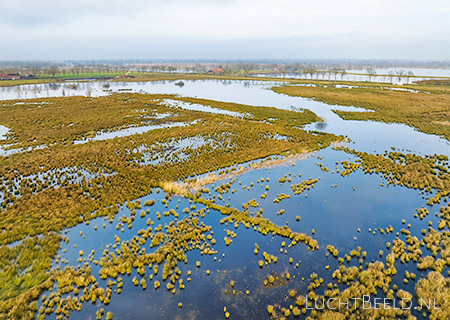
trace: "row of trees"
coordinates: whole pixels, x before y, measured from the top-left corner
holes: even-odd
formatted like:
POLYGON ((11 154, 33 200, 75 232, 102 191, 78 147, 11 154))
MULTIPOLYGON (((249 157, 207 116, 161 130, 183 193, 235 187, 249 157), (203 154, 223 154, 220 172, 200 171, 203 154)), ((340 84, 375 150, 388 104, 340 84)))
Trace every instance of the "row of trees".
MULTIPOLYGON (((282 74, 283 78, 288 74, 295 74, 300 76, 304 76, 305 79, 321 79, 336 80, 338 79, 343 80, 348 74, 347 69, 339 68, 333 68, 329 70, 318 70, 313 67, 308 67, 301 70, 291 71, 286 68, 281 68, 277 70, 282 74)), ((391 83, 395 80, 400 83, 405 79, 408 84, 411 77, 414 77, 414 73, 412 71, 408 71, 401 69, 391 70, 385 74, 378 74, 374 68, 368 67, 370 68, 365 69, 365 73, 369 82, 378 78, 378 79, 384 82, 389 79, 391 83)))
MULTIPOLYGON (((399 69, 395 70, 391 70, 386 74, 379 75, 384 83, 388 78, 390 78, 390 82, 393 82, 394 78, 398 80, 399 83, 401 83, 404 77, 405 79, 406 77, 406 82, 409 83, 410 78, 414 76, 414 73, 411 71, 407 71, 402 69, 399 69)), ((377 77, 377 72, 372 68, 367 68, 366 70, 369 81, 369 82, 372 81, 372 78, 377 77)))
MULTIPOLYGON (((345 68, 334 67, 327 70, 320 66, 300 64, 296 63, 292 64, 278 64, 235 62, 222 64, 214 63, 178 63, 144 64, 140 63, 130 64, 102 64, 50 65, 46 64, 41 66, 37 65, 18 68, 4 68, 0 69, 0 73, 20 73, 21 75, 32 74, 38 77, 43 77, 50 76, 55 77, 59 75, 66 76, 87 76, 97 74, 108 75, 123 74, 129 71, 140 72, 145 73, 149 72, 176 73, 204 73, 211 69, 222 67, 228 74, 252 74, 264 72, 272 72, 281 73, 283 77, 294 74, 305 79, 314 79, 343 80, 348 74, 345 68)), ((370 67, 365 69, 365 73, 369 82, 375 79, 380 79, 383 83, 387 80, 401 82, 405 79, 408 84, 410 78, 414 76, 413 72, 400 69, 392 70, 385 74, 378 75, 374 68, 370 67)))
POLYGON ((22 75, 31 74, 44 77, 46 76, 50 76, 54 77, 58 75, 69 76, 74 76, 96 74, 116 74, 120 72, 126 72, 128 69, 124 67, 92 66, 84 66, 84 65, 69 67, 63 67, 54 65, 52 66, 44 67, 40 67, 36 66, 28 68, 4 68, 0 69, 0 73, 18 73, 22 75))
MULTIPOLYGON (((229 62, 221 63, 209 62, 175 63, 143 63, 139 62, 123 63, 119 62, 115 64, 111 63, 86 63, 84 64, 76 62, 72 63, 68 62, 51 64, 47 62, 42 63, 22 64, 10 67, 0 66, 0 72, 25 74, 29 73, 37 75, 74 75, 100 73, 123 73, 131 70, 137 72, 192 73, 204 73, 211 69, 215 69, 221 67, 227 72, 233 74, 245 74, 263 72, 281 72, 285 73, 292 72, 296 72, 299 70, 307 71, 314 70, 314 76, 317 70, 325 68, 311 64, 293 63, 288 64, 284 63, 229 62)), ((336 68, 329 72, 334 73, 336 68)))
POLYGON ((323 79, 333 80, 331 79, 337 80, 337 76, 338 77, 342 80, 347 74, 347 70, 343 69, 334 68, 330 70, 318 70, 312 67, 311 67, 300 70, 295 72, 299 75, 303 75, 306 80, 309 76, 312 80, 315 76, 317 80, 321 78, 320 77, 323 79))
MULTIPOLYGON (((306 79, 321 79, 336 80, 338 79, 343 80, 348 74, 347 70, 342 68, 333 68, 329 70, 319 70, 313 67, 308 67, 301 70, 291 71, 286 68, 281 68, 277 70, 282 74, 283 78, 288 74, 295 74, 299 76, 302 76, 306 79)), ((391 70, 385 74, 378 74, 374 68, 368 67, 370 68, 365 69, 365 73, 369 82, 377 79, 377 78, 383 82, 390 80, 391 83, 395 80, 400 83, 406 79, 406 82, 409 83, 411 77, 414 77, 414 73, 412 71, 408 71, 401 69, 391 70)))
POLYGON ((219 66, 201 65, 186 65, 154 64, 150 65, 134 64, 124 64, 122 65, 80 65, 70 66, 60 65, 42 66, 44 67, 37 66, 17 68, 12 67, 4 68, 6 67, 0 68, 0 73, 20 73, 21 75, 32 74, 38 76, 50 76, 54 77, 58 75, 69 76, 74 76, 100 74, 110 75, 115 74, 124 74, 129 71, 147 73, 153 72, 172 73, 201 73, 205 72, 211 68, 216 68, 219 66))

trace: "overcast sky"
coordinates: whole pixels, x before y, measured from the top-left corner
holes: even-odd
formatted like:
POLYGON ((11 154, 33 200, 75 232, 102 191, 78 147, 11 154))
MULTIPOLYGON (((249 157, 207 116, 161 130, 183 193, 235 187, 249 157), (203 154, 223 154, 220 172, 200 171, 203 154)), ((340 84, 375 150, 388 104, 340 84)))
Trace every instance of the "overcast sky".
POLYGON ((230 0, 4 0, 0 0, 0 60, 33 59, 198 59, 257 59, 266 58, 279 59, 344 58, 381 59, 397 58, 412 59, 450 59, 450 0, 230 0))

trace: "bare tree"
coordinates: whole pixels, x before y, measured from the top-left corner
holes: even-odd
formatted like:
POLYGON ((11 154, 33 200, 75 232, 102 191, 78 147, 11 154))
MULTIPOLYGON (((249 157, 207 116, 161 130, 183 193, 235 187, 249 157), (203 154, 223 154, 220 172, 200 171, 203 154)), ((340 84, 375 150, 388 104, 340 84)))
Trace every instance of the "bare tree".
POLYGON ((306 80, 308 76, 308 70, 306 69, 303 70, 303 75, 305 79, 306 80))
POLYGON ((334 77, 335 82, 338 74, 339 74, 339 70, 338 68, 334 68, 331 70, 334 76, 334 77))
POLYGON ((391 84, 393 81, 394 75, 395 75, 394 71, 390 70, 388 73, 388 76, 390 79, 391 84))
POLYGON ((53 78, 54 76, 55 78, 56 74, 60 73, 59 72, 59 68, 56 66, 51 66, 48 70, 49 74, 51 74, 53 78))
POLYGON ((176 71, 177 69, 177 68, 173 66, 169 66, 167 69, 169 73, 172 73, 176 71))
POLYGON ((343 78, 347 73, 345 69, 341 69, 340 72, 340 76, 342 81, 343 79, 343 78))
POLYGON ((409 82, 410 77, 413 77, 414 75, 415 74, 411 71, 408 71, 406 75, 407 81, 408 84, 409 82))
POLYGON ((310 75, 311 77, 312 80, 313 78, 313 77, 317 72, 318 71, 314 68, 307 68, 309 69, 305 70, 305 73, 310 75))
POLYGON ((369 79, 369 82, 371 82, 372 77, 373 77, 377 75, 376 71, 372 68, 367 68, 366 71, 368 75, 369 79))
POLYGON ((38 71, 39 73, 39 68, 35 67, 33 67, 31 68, 31 72, 33 75, 37 75, 38 71))
POLYGON ((395 69, 395 73, 397 76, 398 81, 400 84, 403 76, 404 76, 405 72, 405 71, 401 69, 397 69, 396 71, 395 69))
POLYGON ((309 68, 309 75, 311 76, 311 80, 313 78, 316 73, 317 75, 317 70, 315 68, 311 68, 310 70, 309 68))

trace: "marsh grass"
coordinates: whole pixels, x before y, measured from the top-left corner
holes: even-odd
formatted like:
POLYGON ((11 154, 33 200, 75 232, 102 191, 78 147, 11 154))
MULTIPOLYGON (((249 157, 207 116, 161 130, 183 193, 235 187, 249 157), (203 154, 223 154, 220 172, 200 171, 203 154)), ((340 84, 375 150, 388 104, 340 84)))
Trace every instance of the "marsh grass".
MULTIPOLYGON (((430 220, 428 229, 423 229, 421 237, 411 235, 410 229, 401 228, 392 242, 386 244, 387 252, 380 251, 379 260, 364 264, 366 253, 359 247, 342 257, 332 244, 327 246, 328 252, 338 259, 339 268, 334 270, 332 274, 334 281, 327 284, 325 291, 320 294, 316 293, 318 286, 311 282, 308 295, 310 298, 331 299, 351 299, 369 295, 375 296, 381 293, 391 300, 396 295, 398 299, 405 298, 413 299, 414 303, 419 304, 421 298, 425 303, 425 308, 421 310, 425 317, 432 319, 445 319, 449 317, 449 306, 448 277, 443 274, 444 268, 450 266, 450 233, 445 229, 449 216, 450 209, 445 203, 437 216, 441 218, 437 231, 433 228, 430 220), (416 283, 416 274, 409 269, 405 273, 403 283, 415 282, 415 293, 391 284, 397 273, 396 265, 412 263, 414 267, 424 275, 416 283), (359 259, 359 266, 348 266, 353 259, 359 259), (436 305, 430 305, 430 300, 436 305)), ((384 186, 394 185, 420 190, 422 194, 429 195, 428 205, 439 204, 443 199, 447 199, 450 180, 448 157, 439 155, 433 155, 424 157, 396 152, 387 152, 381 155, 376 155, 343 149, 359 158, 354 164, 343 160, 341 164, 344 169, 340 172, 343 177, 360 170, 367 174, 377 174, 385 180, 384 186)), ((363 308, 357 302, 349 308, 330 310, 338 306, 331 303, 328 310, 312 310, 309 314, 309 319, 358 319, 399 318, 414 319, 410 309, 388 309, 363 308)), ((418 208, 415 216, 421 220, 429 218, 427 208, 418 208)), ((271 306, 271 314, 279 314, 284 308, 271 306)), ((380 232, 394 233, 393 227, 389 226, 386 230, 379 228, 380 232)), ((303 307, 301 295, 296 299, 300 302, 299 307, 303 307)), ((407 224, 403 219, 402 224, 407 224)))
MULTIPOLYGON (((149 194, 158 186, 171 193, 193 197, 206 184, 224 177, 220 175, 195 182, 184 182, 196 176, 233 165, 239 174, 238 164, 279 154, 296 155, 325 147, 340 138, 332 135, 315 136, 295 127, 300 123, 307 123, 316 119, 314 115, 307 112, 279 111, 273 108, 261 109, 254 107, 217 103, 216 107, 220 107, 244 111, 249 114, 248 119, 177 109, 175 115, 172 108, 159 104, 159 100, 170 96, 121 93, 99 98, 79 97, 42 99, 18 104, 14 101, 5 102, 0 108, 1 122, 12 130, 7 142, 23 147, 45 144, 46 148, 0 158, 0 180, 2 184, 0 191, 3 198, 0 221, 3 230, 0 234, 0 250, 6 250, 8 244, 28 238, 37 241, 41 235, 54 234, 58 237, 62 230, 101 216, 107 217, 111 221, 118 211, 119 205, 149 194), (144 156, 140 146, 150 146, 196 136, 223 141, 225 136, 228 142, 221 147, 203 146, 198 149, 186 149, 187 158, 182 161, 170 161, 155 165, 143 165, 136 161, 144 156), (173 113, 163 121, 191 122, 198 120, 187 127, 173 127, 102 141, 96 141, 75 145, 71 142, 101 131, 109 131, 140 124, 144 119, 152 122, 156 114, 173 113), (81 168, 87 172, 86 177, 66 176, 65 168, 81 168), (44 172, 51 172, 40 180, 24 179, 44 172), (285 140, 274 139, 271 131, 289 138, 285 140), (268 118, 280 119, 271 123, 261 121, 268 118), (38 101, 47 102, 39 107, 38 101)), ((3 288, 0 292, 0 317, 24 317, 35 312, 32 302, 17 308, 18 301, 33 301, 35 289, 39 292, 51 277, 50 263, 57 249, 49 237, 45 236, 41 239, 48 248, 35 253, 40 259, 36 259, 31 255, 22 255, 24 262, 36 267, 20 269, 16 264, 19 253, 15 251, 5 251, 5 257, 9 257, 2 272, 7 272, 8 276, 2 276, 3 288)), ((261 233, 266 234, 270 232, 315 246, 316 242, 305 235, 293 233, 287 227, 279 227, 261 217, 253 220, 230 208, 216 207, 221 213, 232 214, 229 218, 236 222, 257 225, 261 233)), ((175 262, 186 258, 180 250, 175 253, 168 242, 154 255, 144 258, 166 265, 164 275, 168 277, 175 262)), ((106 288, 103 294, 92 289, 85 298, 109 300, 106 288)), ((102 275, 107 277, 118 272, 115 266, 107 263, 102 275)), ((158 235, 152 238, 155 248, 164 243, 162 236, 158 235)), ((202 249, 205 254, 214 252, 210 246, 202 249)), ((197 101, 197 103, 215 103, 211 101, 197 101)), ((216 204, 208 203, 213 209, 216 204)), ((127 221, 129 229, 132 221, 127 221)), ((265 165, 274 165, 268 161, 265 165)))

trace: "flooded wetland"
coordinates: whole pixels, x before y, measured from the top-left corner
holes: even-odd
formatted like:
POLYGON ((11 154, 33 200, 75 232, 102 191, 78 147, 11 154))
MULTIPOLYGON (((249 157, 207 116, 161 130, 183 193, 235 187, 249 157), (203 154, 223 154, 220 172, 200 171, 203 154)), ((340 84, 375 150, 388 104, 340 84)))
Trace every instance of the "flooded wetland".
POLYGON ((188 80, 180 76, 175 80, 122 82, 108 81, 42 83, 0 88, 0 319, 409 319, 448 319, 450 315, 450 192, 449 141, 450 89, 444 86, 404 85, 369 85, 320 81, 225 80, 215 79, 188 80), (181 79, 185 85, 174 85, 181 79))

